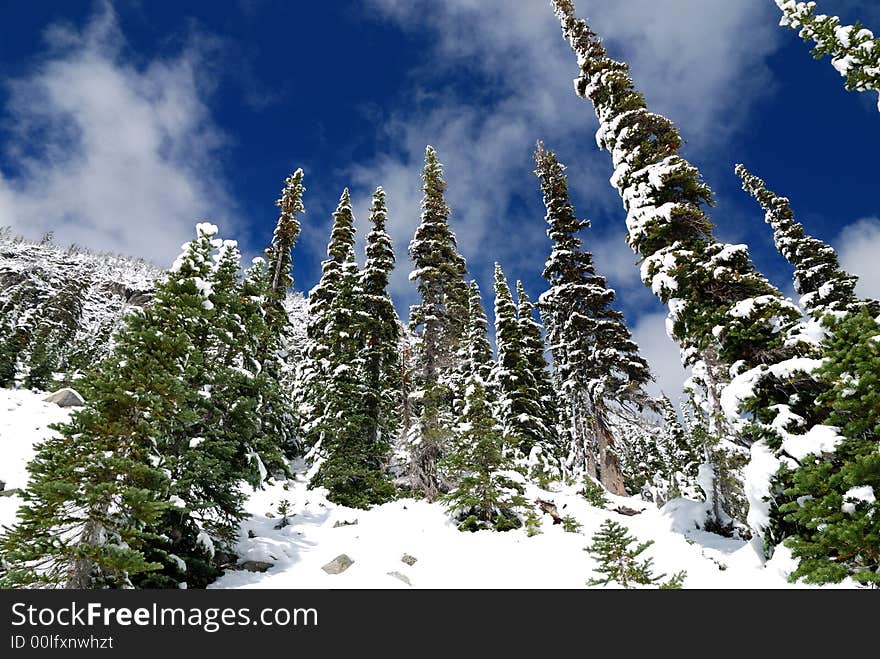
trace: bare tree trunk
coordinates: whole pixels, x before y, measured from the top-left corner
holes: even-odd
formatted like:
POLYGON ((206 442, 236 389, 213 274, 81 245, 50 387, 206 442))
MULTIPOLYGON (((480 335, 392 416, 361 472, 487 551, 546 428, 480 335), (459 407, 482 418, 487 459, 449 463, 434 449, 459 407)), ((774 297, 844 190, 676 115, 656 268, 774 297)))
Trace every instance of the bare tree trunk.
MULTIPOLYGON (((94 587, 94 581, 97 575, 97 567, 91 559, 79 558, 73 561, 68 572, 65 588, 70 589, 90 589, 94 587)), ((78 544, 97 548, 102 542, 103 532, 103 526, 95 520, 91 520, 86 523, 78 544)))
POLYGON ((594 416, 594 425, 596 437, 598 443, 599 479, 603 486, 611 493, 617 495, 626 495, 623 474, 618 457, 614 449, 615 440, 605 418, 604 412, 597 405, 594 416))

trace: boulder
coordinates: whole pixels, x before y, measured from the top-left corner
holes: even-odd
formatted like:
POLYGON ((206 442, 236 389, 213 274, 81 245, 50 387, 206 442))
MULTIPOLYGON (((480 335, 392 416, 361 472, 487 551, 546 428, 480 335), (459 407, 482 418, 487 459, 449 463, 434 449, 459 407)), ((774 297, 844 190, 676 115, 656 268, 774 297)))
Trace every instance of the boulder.
POLYGON ((10 497, 18 495, 22 493, 21 489, 14 488, 5 490, 0 491, 0 497, 10 497))
POLYGON ((350 557, 345 554, 341 554, 325 565, 321 568, 327 573, 333 575, 340 574, 349 568, 354 562, 350 557))
POLYGON ((79 407, 84 405, 84 400, 80 394, 71 388, 63 388, 42 399, 46 402, 54 403, 60 407, 79 407))
POLYGON ((404 554, 402 558, 401 557, 401 561, 410 566, 414 565, 417 561, 418 559, 408 554, 404 554))
POLYGON ((354 519, 353 521, 349 521, 345 520, 337 521, 334 523, 333 528, 337 528, 347 526, 358 525, 358 519, 354 519))
POLYGON ((265 572, 275 564, 269 562, 248 560, 243 562, 238 565, 238 568, 252 572, 265 572))
POLYGON ((397 579, 401 581, 410 586, 412 585, 408 577, 400 572, 392 571, 387 573, 388 575, 397 579))

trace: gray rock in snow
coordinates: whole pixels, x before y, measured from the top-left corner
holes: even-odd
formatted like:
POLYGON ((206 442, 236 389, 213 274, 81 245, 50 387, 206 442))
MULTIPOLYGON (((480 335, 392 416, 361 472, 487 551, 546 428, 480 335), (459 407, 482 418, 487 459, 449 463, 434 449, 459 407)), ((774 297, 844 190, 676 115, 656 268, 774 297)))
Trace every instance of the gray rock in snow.
POLYGON ((354 519, 353 521, 338 521, 334 523, 333 528, 337 528, 347 526, 358 525, 358 519, 354 519))
POLYGON ((245 570, 252 572, 265 572, 275 565, 268 562, 247 560, 238 565, 239 568, 245 570))
POLYGON ((71 388, 63 388, 42 399, 46 402, 54 403, 60 407, 79 407, 84 405, 84 400, 80 394, 71 388))
POLYGON ((12 488, 12 489, 0 491, 0 497, 10 497, 22 494, 20 489, 12 488))
POLYGON ((333 575, 340 574, 349 568, 354 562, 350 557, 345 554, 341 554, 325 565, 321 568, 327 573, 333 575))
POLYGON ((6 489, 5 488, 6 484, 5 481, 0 480, 0 492, 1 492, 6 489))
POLYGON ((410 566, 414 565, 417 561, 418 559, 408 554, 404 554, 402 558, 401 557, 401 561, 410 566))
POLYGON ((400 572, 392 571, 387 573, 388 575, 397 579, 401 581, 410 586, 412 585, 408 577, 400 572))

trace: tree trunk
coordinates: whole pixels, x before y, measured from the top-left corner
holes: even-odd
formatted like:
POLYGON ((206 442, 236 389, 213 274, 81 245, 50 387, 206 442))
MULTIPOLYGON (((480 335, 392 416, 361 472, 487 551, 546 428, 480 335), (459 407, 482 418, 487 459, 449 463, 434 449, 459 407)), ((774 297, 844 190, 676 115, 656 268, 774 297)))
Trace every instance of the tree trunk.
POLYGON ((603 486, 612 494, 625 496, 626 492, 624 484, 624 478, 618 457, 614 449, 615 444, 613 435, 605 419, 604 411, 596 406, 594 418, 594 426, 598 447, 599 479, 603 486))

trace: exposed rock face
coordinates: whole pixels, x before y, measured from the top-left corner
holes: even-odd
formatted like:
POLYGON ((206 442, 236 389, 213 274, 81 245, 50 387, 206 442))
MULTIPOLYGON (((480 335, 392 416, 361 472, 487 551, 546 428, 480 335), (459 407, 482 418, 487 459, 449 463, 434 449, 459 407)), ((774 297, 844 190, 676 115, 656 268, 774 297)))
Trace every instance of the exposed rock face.
POLYGON ((342 573, 350 567, 354 562, 347 554, 341 554, 325 565, 321 567, 326 573, 334 575, 342 573))
POLYGON ((69 388, 63 388, 42 399, 47 402, 54 403, 60 407, 80 407, 84 405, 84 400, 80 394, 73 389, 69 388))
POLYGON ((408 554, 404 554, 402 558, 401 557, 401 561, 410 566, 414 565, 417 561, 418 559, 408 554))

